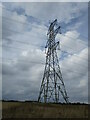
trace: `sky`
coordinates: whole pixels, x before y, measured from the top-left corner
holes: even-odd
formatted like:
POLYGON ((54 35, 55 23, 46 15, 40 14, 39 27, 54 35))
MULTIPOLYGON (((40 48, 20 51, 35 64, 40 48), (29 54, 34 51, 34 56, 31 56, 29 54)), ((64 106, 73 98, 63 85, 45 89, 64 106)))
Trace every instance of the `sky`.
POLYGON ((2 99, 11 100, 37 100, 39 94, 40 86, 42 79, 44 71, 45 63, 45 56, 46 58, 45 51, 44 46, 45 46, 47 39, 47 34, 48 28, 51 22, 56 19, 58 20, 58 25, 61 25, 61 30, 62 34, 58 34, 56 37, 56 41, 60 41, 60 47, 61 51, 57 50, 60 65, 63 78, 70 102, 83 102, 87 103, 88 101, 88 3, 76 3, 78 2, 73 3, 69 2, 70 3, 64 2, 66 3, 59 3, 53 2, 55 3, 44 2, 46 3, 40 2, 41 3, 34 2, 36 3, 18 2, 14 3, 14 2, 6 2, 2 4, 2 39, 2 46, 3 44, 2 51, 3 49, 2 55, 3 59, 2 68, 2 99))
POLYGON ((0 0, 2 2, 89 2, 89 0, 0 0))

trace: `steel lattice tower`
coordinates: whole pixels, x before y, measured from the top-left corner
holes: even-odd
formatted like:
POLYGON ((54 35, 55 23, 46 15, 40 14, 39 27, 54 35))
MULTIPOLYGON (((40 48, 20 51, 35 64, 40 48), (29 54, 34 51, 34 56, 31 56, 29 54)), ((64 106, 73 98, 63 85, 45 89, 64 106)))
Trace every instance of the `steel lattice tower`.
POLYGON ((58 59, 56 50, 59 44, 59 40, 58 42, 55 42, 55 38, 57 34, 58 34, 60 30, 60 26, 56 29, 54 28, 57 22, 57 18, 55 21, 50 24, 49 29, 47 35, 48 35, 48 39, 47 41, 45 49, 46 48, 47 48, 46 57, 46 61, 44 73, 43 78, 41 85, 40 91, 38 99, 38 102, 53 102, 57 103, 60 102, 60 93, 61 95, 65 101, 66 103, 70 103, 69 102, 66 90, 65 91, 65 86, 63 80, 62 75, 60 70, 59 61, 58 59))

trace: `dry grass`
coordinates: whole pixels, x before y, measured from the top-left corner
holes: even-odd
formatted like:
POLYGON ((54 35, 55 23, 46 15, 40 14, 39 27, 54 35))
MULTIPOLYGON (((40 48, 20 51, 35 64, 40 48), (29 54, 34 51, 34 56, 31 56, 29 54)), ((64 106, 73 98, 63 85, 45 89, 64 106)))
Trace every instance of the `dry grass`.
POLYGON ((3 118, 87 118, 88 116, 88 105, 73 105, 53 104, 49 103, 51 104, 36 103, 26 102, 3 102, 3 118))
POLYGON ((0 100, 0 119, 2 116, 2 102, 0 100))

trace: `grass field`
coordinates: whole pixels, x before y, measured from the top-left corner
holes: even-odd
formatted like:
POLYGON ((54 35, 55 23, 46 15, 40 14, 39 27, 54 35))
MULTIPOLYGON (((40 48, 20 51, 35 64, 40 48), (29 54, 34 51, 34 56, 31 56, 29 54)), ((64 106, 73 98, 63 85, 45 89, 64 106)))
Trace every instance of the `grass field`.
POLYGON ((2 102, 0 100, 0 120, 2 117, 2 102))
POLYGON ((48 103, 48 104, 33 102, 4 102, 2 103, 3 109, 3 118, 87 118, 88 116, 88 105, 82 104, 83 105, 65 104, 56 104, 48 103))

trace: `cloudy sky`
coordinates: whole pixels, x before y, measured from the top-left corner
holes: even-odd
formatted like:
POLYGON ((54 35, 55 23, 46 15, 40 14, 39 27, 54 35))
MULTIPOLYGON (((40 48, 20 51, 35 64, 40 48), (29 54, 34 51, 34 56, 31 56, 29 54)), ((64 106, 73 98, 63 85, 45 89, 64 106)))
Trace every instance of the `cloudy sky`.
POLYGON ((14 100, 37 100, 42 79, 45 65, 45 51, 44 47, 46 43, 47 39, 46 35, 50 24, 54 19, 58 20, 58 25, 61 25, 61 28, 62 34, 58 34, 56 38, 57 41, 60 41, 60 45, 61 51, 57 51, 61 69, 66 88, 69 98, 71 102, 88 102, 88 61, 87 63, 88 57, 88 3, 47 3, 49 2, 44 3, 40 2, 41 3, 29 3, 25 2, 25 3, 21 2, 15 3, 11 2, 9 3, 3 3, 2 6, 2 34, 3 42, 2 40, 3 48, 3 53, 2 58, 3 56, 2 73, 2 95, 3 99, 14 100))
POLYGON ((89 0, 0 0, 2 2, 89 2, 89 0))

